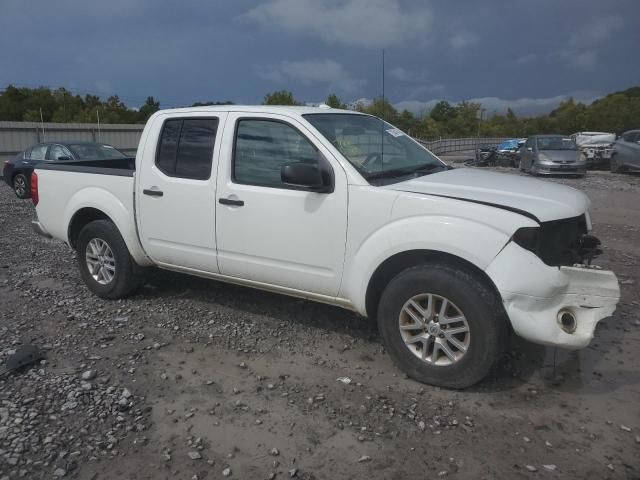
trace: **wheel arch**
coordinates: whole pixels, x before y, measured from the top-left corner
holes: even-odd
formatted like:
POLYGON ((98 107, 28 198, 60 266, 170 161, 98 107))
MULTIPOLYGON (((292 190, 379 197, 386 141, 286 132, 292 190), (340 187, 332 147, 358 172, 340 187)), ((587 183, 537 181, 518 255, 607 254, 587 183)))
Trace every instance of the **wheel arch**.
POLYGON ((411 267, 436 263, 443 263, 466 271, 487 285, 499 300, 501 296, 496 286, 489 276, 480 268, 464 258, 438 250, 417 249, 396 253, 382 262, 375 270, 368 283, 365 295, 365 306, 368 318, 373 318, 377 316, 378 303, 383 290, 393 278, 401 272, 411 267))
POLYGON ((77 240, 81 230, 89 223, 96 220, 107 220, 116 225, 112 218, 101 210, 91 207, 83 207, 76 211, 73 215, 69 223, 67 230, 67 237, 69 245, 74 249, 76 248, 77 240))
POLYGON ((123 239, 131 255, 139 266, 148 266, 152 264, 144 252, 138 238, 132 214, 116 196, 106 190, 93 188, 85 188, 76 193, 67 203, 64 215, 63 229, 60 233, 71 247, 75 249, 79 233, 85 225, 92 221, 102 219, 107 220, 115 225, 123 239))

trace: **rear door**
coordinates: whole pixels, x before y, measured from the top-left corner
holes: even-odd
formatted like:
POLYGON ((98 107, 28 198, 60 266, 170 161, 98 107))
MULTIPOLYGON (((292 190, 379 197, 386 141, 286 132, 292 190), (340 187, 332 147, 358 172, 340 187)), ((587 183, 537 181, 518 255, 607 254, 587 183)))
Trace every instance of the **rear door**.
POLYGON ((218 176, 217 239, 220 270, 223 275, 329 296, 338 295, 343 267, 347 226, 347 177, 341 166, 301 122, 295 119, 278 115, 262 114, 258 116, 236 112, 229 114, 218 176), (281 165, 290 162, 317 163, 333 180, 333 191, 324 193, 305 191, 281 182, 281 165))
POLYGON ((222 130, 227 113, 223 112, 209 113, 199 112, 192 115, 159 115, 150 128, 139 165, 140 170, 136 189, 138 222, 141 241, 146 252, 157 264, 168 266, 185 267, 205 272, 218 273, 215 237, 215 198, 217 161, 222 130))

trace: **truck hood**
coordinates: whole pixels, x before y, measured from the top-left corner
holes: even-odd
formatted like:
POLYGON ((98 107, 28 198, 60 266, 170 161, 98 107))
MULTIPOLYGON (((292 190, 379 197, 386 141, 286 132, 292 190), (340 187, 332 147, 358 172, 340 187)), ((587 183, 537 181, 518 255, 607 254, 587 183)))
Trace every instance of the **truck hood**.
POLYGON ((446 197, 488 205, 516 212, 541 222, 574 217, 584 214, 589 206, 589 198, 583 193, 570 187, 536 179, 475 169, 459 168, 432 174, 381 187, 398 191, 446 197))

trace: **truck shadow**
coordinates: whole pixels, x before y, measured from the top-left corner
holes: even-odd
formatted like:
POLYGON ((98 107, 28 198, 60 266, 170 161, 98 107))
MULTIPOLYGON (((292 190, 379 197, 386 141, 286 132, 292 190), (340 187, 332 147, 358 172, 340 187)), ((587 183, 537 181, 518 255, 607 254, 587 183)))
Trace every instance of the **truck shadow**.
MULTIPOLYGON (((548 387, 559 391, 607 394, 623 385, 640 383, 640 373, 611 370, 611 365, 602 366, 604 352, 620 342, 623 334, 616 318, 606 320, 599 326, 593 346, 574 352, 532 344, 512 334, 507 350, 485 380, 466 391, 477 392, 497 392, 513 390, 526 385, 548 387)), ((136 297, 142 300, 164 299, 188 299, 215 307, 228 308, 249 315, 262 315, 280 322, 289 322, 305 328, 317 329, 327 333, 340 334, 375 344, 382 344, 376 322, 338 307, 254 289, 162 270, 152 270, 144 287, 136 297)))
POLYGON ((356 338, 380 343, 376 323, 342 308, 255 289, 163 270, 154 270, 150 273, 143 289, 136 297, 152 300, 156 298, 168 299, 175 298, 184 298, 208 304, 212 306, 221 306, 251 315, 263 315, 282 322, 293 322, 301 326, 316 328, 324 331, 350 335, 356 338))

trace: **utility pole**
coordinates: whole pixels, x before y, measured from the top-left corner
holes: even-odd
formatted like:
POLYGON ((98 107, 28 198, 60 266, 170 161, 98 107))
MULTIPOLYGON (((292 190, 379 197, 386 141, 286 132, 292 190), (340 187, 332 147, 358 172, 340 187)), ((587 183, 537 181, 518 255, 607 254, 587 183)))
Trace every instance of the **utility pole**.
POLYGON ((39 109, 41 121, 41 125, 43 137, 43 142, 46 142, 46 137, 44 125, 43 118, 42 110, 41 107, 39 109))
POLYGON ((100 122, 99 112, 99 108, 100 107, 96 108, 97 121, 98 127, 98 140, 100 143, 101 139, 100 122))

